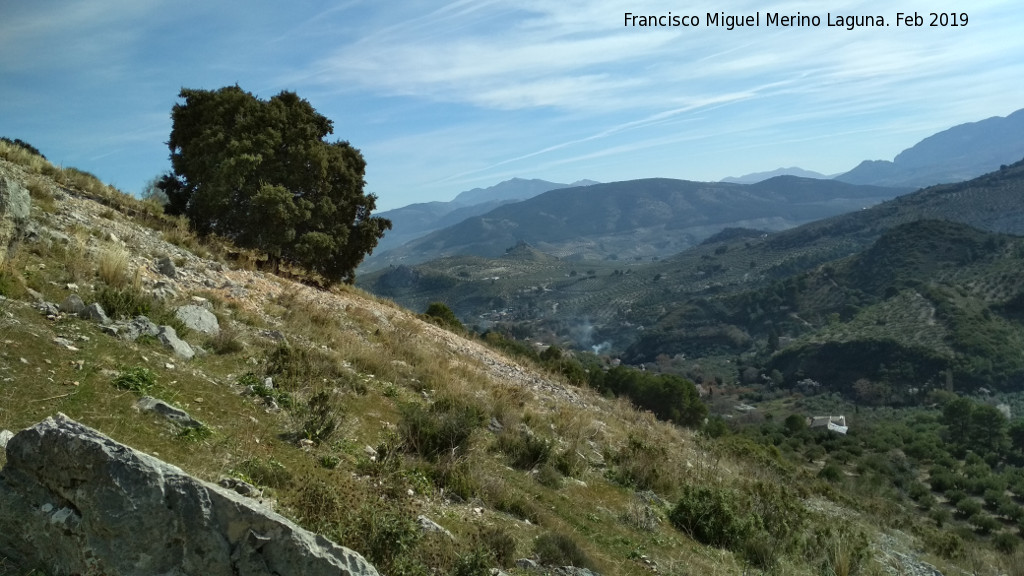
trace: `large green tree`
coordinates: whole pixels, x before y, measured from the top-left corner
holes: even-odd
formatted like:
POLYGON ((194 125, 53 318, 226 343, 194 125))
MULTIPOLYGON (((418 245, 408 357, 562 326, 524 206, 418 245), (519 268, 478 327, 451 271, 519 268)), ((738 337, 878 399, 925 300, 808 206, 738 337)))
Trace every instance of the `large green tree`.
POLYGON ((183 89, 172 111, 173 124, 169 142, 173 172, 164 177, 159 186, 168 195, 167 212, 186 215, 195 231, 201 235, 216 234, 229 238, 239 245, 265 251, 273 263, 290 261, 322 276, 329 283, 341 281, 352 283, 356 267, 391 226, 390 220, 372 216, 376 196, 364 193, 365 162, 360 152, 345 141, 328 142, 324 139, 334 131, 332 121, 317 112, 307 101, 288 91, 263 101, 235 86, 212 90, 183 89))

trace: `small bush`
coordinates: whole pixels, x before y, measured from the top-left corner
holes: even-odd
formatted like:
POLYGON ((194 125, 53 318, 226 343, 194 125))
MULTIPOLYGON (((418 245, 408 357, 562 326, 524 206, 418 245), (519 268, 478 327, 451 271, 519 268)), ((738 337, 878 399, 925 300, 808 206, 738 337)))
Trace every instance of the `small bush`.
POLYGON ((683 494, 669 515, 670 521, 678 528, 682 530, 701 543, 719 547, 737 549, 755 529, 753 520, 745 511, 739 494, 733 490, 711 486, 686 485, 683 490, 683 494))
POLYGON ((402 418, 399 424, 399 432, 409 450, 429 460, 437 461, 443 457, 453 457, 468 441, 473 431, 483 423, 484 417, 483 411, 477 407, 460 399, 445 397, 438 400, 428 408, 415 404, 407 404, 400 408, 402 418))
POLYGON ((156 375, 147 368, 140 366, 136 366, 124 370, 120 372, 113 382, 116 387, 123 390, 128 390, 143 394, 148 393, 156 384, 156 375))
POLYGON ((303 423, 300 431, 300 435, 318 445, 328 441, 334 436, 341 418, 341 409, 331 393, 327 391, 320 391, 312 396, 305 406, 303 423))
POLYGON ((156 309, 156 305, 152 297, 144 293, 139 289, 131 286, 123 287, 116 287, 105 285, 95 295, 96 300, 101 306, 107 315, 113 318, 130 318, 142 315, 153 317, 152 312, 156 309))
POLYGON ((842 480, 844 474, 837 464, 829 463, 824 466, 818 473, 818 477, 832 483, 836 483, 842 480))
POLYGON ((666 471, 667 452, 665 448, 651 443, 644 439, 637 436, 630 436, 628 443, 619 452, 614 458, 615 467, 609 471, 612 479, 625 486, 643 490, 651 489, 663 492, 668 492, 674 487, 675 479, 666 471))
POLYGON ((429 304, 423 316, 427 320, 433 322, 438 325, 452 330, 463 331, 464 327, 452 310, 445 304, 441 302, 434 302, 429 304))
POLYGON ((530 470, 547 462, 551 456, 553 445, 551 440, 534 434, 524 429, 514 431, 506 429, 499 435, 497 444, 499 450, 507 456, 511 465, 519 469, 530 470))
POLYGON ((282 488, 288 486, 292 481, 292 475, 283 464, 272 458, 265 461, 257 457, 244 460, 238 467, 232 469, 231 473, 255 484, 276 488, 282 488))
POLYGON ((539 468, 535 476, 537 482, 546 487, 557 490, 561 488, 563 483, 564 478, 554 465, 547 463, 539 468))
POLYGON ((515 538, 505 529, 497 527, 485 527, 478 533, 477 538, 478 542, 490 552, 498 566, 505 567, 510 566, 516 558, 516 552, 517 546, 515 538))
POLYGON ((533 551, 542 565, 559 567, 564 566, 572 566, 582 568, 595 569, 594 563, 580 547, 578 543, 568 535, 548 532, 538 536, 534 542, 533 551))
POLYGON ((1016 550, 1020 539, 1012 534, 1007 532, 1001 532, 993 536, 992 542, 993 546, 1000 552, 1007 555, 1013 554, 1016 550))
POLYGON ((244 344, 240 338, 239 331, 228 326, 222 326, 218 333, 205 341, 207 345, 216 355, 225 355, 237 353, 244 350, 244 344))

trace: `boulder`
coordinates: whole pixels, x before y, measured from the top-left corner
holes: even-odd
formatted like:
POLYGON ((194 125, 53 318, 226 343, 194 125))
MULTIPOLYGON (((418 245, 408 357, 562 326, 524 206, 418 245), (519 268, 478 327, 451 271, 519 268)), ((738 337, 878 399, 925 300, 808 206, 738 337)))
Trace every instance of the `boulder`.
POLYGON ((170 326, 160 326, 156 337, 165 347, 169 348, 178 356, 188 361, 195 356, 195 352, 190 345, 179 338, 178 337, 174 328, 170 326))
POLYGON ((125 324, 118 327, 118 335, 123 339, 130 341, 134 341, 143 336, 147 336, 156 337, 159 333, 159 329, 148 317, 140 315, 125 324))
POLYGON ((184 325, 193 330, 213 336, 217 335, 220 331, 218 319, 214 314, 205 308, 199 305, 190 304, 179 307, 176 311, 176 316, 184 325))
POLYGON ((174 423, 185 428, 204 428, 204 424, 196 420, 185 411, 179 408, 173 406, 162 400, 149 396, 143 396, 136 404, 138 409, 145 412, 153 412, 162 416, 174 423))
POLYGON ((101 324, 106 325, 111 322, 102 307, 99 303, 93 303, 83 308, 78 314, 81 318, 94 321, 101 324))
POLYGON ((16 434, 7 444, 7 462, 0 476, 0 554, 24 570, 35 569, 56 574, 104 574, 111 576, 154 574, 185 576, 232 576, 240 573, 253 576, 378 576, 378 571, 359 554, 305 530, 252 500, 192 477, 176 467, 121 444, 60 414, 16 434))
POLYGON ((86 308, 86 306, 78 294, 72 293, 59 306, 60 310, 65 313, 78 315, 86 308))
POLYGON ((10 247, 20 240, 28 229, 31 201, 28 190, 18 181, 0 174, 0 266, 6 261, 10 247))

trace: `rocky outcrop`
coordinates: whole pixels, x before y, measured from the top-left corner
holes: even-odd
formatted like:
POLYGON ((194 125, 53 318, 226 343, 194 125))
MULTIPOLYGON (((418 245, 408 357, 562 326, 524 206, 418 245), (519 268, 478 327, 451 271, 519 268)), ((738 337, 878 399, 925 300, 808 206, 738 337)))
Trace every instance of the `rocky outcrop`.
POLYGON ((7 463, 0 475, 0 554, 24 569, 37 568, 55 574, 157 575, 245 575, 377 576, 377 571, 359 554, 302 529, 281 516, 237 494, 189 476, 180 469, 114 441, 92 429, 59 414, 17 434, 7 444, 7 463))
POLYGON ((0 266, 5 262, 11 245, 20 239, 25 232, 28 225, 31 202, 29 192, 20 182, 0 174, 0 266))
POLYGON ((217 335, 220 330, 218 318, 213 313, 199 305, 190 304, 177 308, 176 313, 176 317, 186 326, 192 330, 213 336, 217 335))

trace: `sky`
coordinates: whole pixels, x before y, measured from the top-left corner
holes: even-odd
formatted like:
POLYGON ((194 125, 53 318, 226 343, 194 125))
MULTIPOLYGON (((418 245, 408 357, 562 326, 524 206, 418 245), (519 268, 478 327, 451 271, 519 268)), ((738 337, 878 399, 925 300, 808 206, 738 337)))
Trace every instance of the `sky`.
POLYGON ((1016 0, 930 1, 835 1, 827 3, 794 1, 444 0, 231 1, 187 0, 0 0, 0 134, 36 145, 53 163, 86 170, 127 192, 139 193, 149 180, 169 170, 170 113, 182 88, 214 89, 235 84, 265 100, 284 90, 294 91, 335 123, 332 139, 346 140, 362 152, 367 161, 366 190, 378 196, 378 210, 433 200, 449 200, 462 191, 518 177, 569 183, 583 178, 605 182, 650 177, 713 180, 794 165, 827 174, 845 172, 866 159, 889 159, 927 136, 957 124, 1005 115, 1024 107, 1024 4, 1016 0), (700 26, 626 26, 625 14, 697 16, 700 26), (819 16, 820 26, 784 27, 766 25, 767 13, 819 16), (760 15, 760 26, 733 28, 708 24, 708 12, 734 16, 760 15), (888 27, 827 26, 839 16, 883 16, 888 27), (931 27, 929 13, 938 9, 967 15, 967 26, 931 27), (896 12, 922 15, 923 27, 896 26, 896 12))

